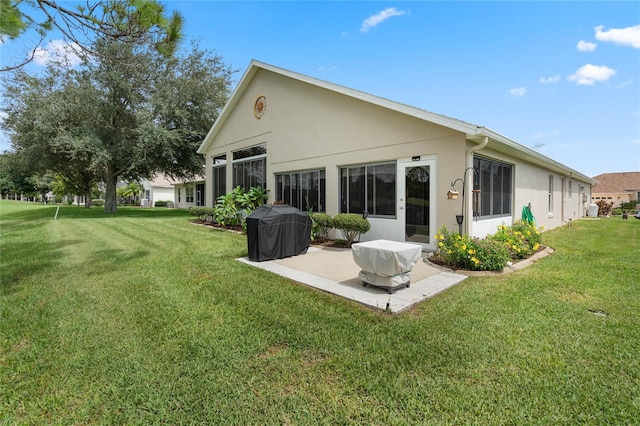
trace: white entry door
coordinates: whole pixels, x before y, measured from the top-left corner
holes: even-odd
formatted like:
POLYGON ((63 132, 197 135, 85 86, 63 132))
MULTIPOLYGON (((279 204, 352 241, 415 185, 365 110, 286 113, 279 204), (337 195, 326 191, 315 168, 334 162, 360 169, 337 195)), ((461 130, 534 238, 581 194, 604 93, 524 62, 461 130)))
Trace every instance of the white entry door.
POLYGON ((421 244, 426 249, 435 249, 434 239, 437 231, 436 212, 436 159, 429 157, 417 157, 417 158, 398 161, 398 221, 401 241, 421 244))

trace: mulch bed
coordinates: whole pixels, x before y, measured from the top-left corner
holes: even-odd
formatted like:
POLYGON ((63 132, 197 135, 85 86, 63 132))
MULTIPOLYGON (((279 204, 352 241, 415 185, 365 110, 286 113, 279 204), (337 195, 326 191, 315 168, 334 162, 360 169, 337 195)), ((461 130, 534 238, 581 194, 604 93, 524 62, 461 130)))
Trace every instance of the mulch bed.
POLYGON ((200 220, 194 220, 190 223, 197 225, 206 226, 222 230, 225 230, 241 234, 244 233, 242 227, 240 226, 223 226, 217 223, 208 221, 200 220))

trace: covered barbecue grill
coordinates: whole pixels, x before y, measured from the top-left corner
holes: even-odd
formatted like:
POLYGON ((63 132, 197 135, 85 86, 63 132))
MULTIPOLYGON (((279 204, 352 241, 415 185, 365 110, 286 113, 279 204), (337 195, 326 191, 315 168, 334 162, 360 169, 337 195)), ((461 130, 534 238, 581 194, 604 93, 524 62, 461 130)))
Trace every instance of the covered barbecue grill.
POLYGON ((260 261, 276 259, 303 254, 307 252, 309 245, 312 221, 309 215, 292 206, 284 205, 262 205, 249 215, 246 220, 247 228, 248 256, 250 261, 260 261))

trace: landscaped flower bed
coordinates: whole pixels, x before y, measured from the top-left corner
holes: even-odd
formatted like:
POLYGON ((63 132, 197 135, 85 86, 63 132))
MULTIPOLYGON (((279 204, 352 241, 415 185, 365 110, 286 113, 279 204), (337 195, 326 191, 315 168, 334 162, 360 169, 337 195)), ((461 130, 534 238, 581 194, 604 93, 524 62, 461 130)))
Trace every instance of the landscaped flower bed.
POLYGON ((476 271, 501 271, 512 260, 523 259, 530 256, 540 249, 542 228, 538 228, 533 224, 518 220, 513 226, 501 225, 496 233, 481 239, 449 232, 446 227, 442 227, 436 236, 438 251, 431 257, 431 261, 456 269, 462 269, 476 271))

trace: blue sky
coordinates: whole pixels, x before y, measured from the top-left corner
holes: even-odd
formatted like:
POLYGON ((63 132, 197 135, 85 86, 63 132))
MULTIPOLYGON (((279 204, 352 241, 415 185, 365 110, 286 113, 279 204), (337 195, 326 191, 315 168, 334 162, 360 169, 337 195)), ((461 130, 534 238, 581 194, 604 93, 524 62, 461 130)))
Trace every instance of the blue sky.
POLYGON ((185 39, 199 39, 201 47, 215 50, 237 73, 237 80, 253 59, 437 113, 487 127, 589 176, 607 172, 640 171, 640 2, 582 2, 468 2, 394 1, 316 2, 272 2, 164 1, 167 10, 178 10, 185 18, 185 39))

